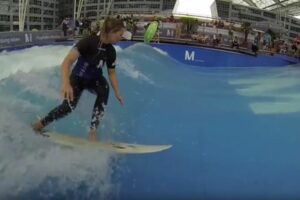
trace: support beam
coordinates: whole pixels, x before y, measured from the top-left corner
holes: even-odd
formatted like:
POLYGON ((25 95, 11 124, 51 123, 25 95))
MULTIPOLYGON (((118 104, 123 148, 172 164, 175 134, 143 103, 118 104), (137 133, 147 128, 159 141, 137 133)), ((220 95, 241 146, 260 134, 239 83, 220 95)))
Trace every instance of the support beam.
POLYGON ((298 2, 300 1, 289 4, 282 8, 276 8, 270 11, 276 12, 281 11, 286 12, 290 14, 296 14, 300 13, 300 10, 298 9, 300 6, 300 2, 298 2), (293 9, 298 11, 294 11, 293 13, 290 13, 290 9, 291 10, 293 9))
POLYGON ((272 0, 276 3, 270 5, 263 8, 261 9, 267 9, 278 6, 285 7, 282 3, 289 1, 290 0, 285 0, 281 1, 277 0, 272 0))
POLYGON ((249 5, 255 7, 259 7, 251 0, 242 0, 249 5))
POLYGON ((25 20, 26 18, 27 9, 29 2, 29 0, 19 0, 19 31, 22 32, 24 31, 25 20))
POLYGON ((107 8, 105 14, 107 17, 108 15, 113 2, 113 0, 109 0, 108 5, 107 3, 107 8))
POLYGON ((80 17, 83 5, 85 2, 85 0, 79 0, 78 7, 77 8, 76 19, 79 19, 80 17))
POLYGON ((77 0, 74 0, 73 14, 73 20, 75 26, 76 16, 76 12, 77 4, 77 0))

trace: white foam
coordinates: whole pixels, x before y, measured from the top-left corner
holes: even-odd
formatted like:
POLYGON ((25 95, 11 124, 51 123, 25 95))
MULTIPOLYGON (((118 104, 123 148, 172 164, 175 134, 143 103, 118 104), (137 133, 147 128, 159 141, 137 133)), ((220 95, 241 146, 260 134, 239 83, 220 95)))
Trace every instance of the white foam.
POLYGON ((126 59, 122 59, 121 62, 118 67, 122 70, 122 73, 127 76, 137 80, 140 80, 148 82, 150 84, 154 84, 154 82, 148 77, 141 72, 137 70, 135 66, 131 61, 126 59))
POLYGON ((153 47, 154 51, 155 50, 162 55, 167 56, 169 55, 167 52, 160 49, 156 47, 153 47))
POLYGON ((249 104, 250 109, 256 114, 286 114, 300 112, 300 96, 297 92, 292 92, 294 88, 300 88, 300 83, 299 79, 295 76, 294 72, 288 68, 286 68, 286 71, 278 71, 274 74, 269 72, 269 74, 265 74, 264 77, 258 77, 243 79, 238 79, 229 81, 229 84, 234 85, 241 88, 236 88, 237 93, 242 96, 253 97, 266 98, 271 98, 271 101, 265 101, 255 100, 249 104))
MULTIPOLYGON (((4 52, 0 53, 1 67, 3 70, 0 75, 0 87, 1 92, 0 106, 0 199, 4 199, 9 196, 20 198, 24 193, 37 189, 47 178, 51 177, 57 180, 53 193, 67 194, 68 189, 74 191, 84 182, 88 184, 88 191, 84 194, 87 198, 97 191, 102 195, 98 198, 104 199, 113 194, 117 193, 116 188, 112 183, 111 178, 115 156, 107 152, 101 152, 92 150, 70 149, 63 148, 44 139, 45 138, 35 136, 29 125, 35 116, 45 106, 40 97, 48 101, 57 101, 59 97, 60 71, 59 65, 71 47, 69 46, 49 46, 45 47, 35 47, 14 52, 4 52)), ((39 195, 51 195, 50 193, 44 194, 39 195)))
POLYGON ((19 118, 22 113, 12 112, 9 106, 6 108, 2 107, 0 110, 0 162, 0 198, 11 195, 18 196, 35 189, 49 177, 57 179, 57 183, 55 191, 63 194, 71 189, 75 189, 83 182, 88 183, 90 188, 86 195, 89 196, 93 192, 98 191, 102 194, 103 200, 108 195, 113 192, 114 188, 111 184, 112 164, 114 158, 109 153, 90 150, 72 149, 68 149, 51 143, 45 138, 35 136, 26 123, 19 120, 19 118))
POLYGON ((282 102, 266 102, 252 103, 251 102, 250 107, 255 114, 287 114, 300 112, 300 105, 299 101, 286 101, 282 102))
POLYGON ((1 66, 0 80, 9 76, 19 71, 25 72, 29 72, 34 69, 43 69, 47 68, 60 66, 64 58, 72 47, 68 46, 55 46, 39 47, 34 47, 17 51, 9 52, 4 52, 0 53, 0 61, 1 59, 0 68, 1 66))
POLYGON ((120 46, 114 45, 114 47, 117 53, 124 51, 123 50, 120 46))
MULTIPOLYGON (((60 82, 61 79, 54 74, 49 70, 44 70, 42 71, 32 71, 29 73, 17 72, 14 76, 13 75, 11 80, 12 80, 19 84, 23 86, 19 92, 20 93, 30 92, 33 94, 43 97, 48 100, 59 100, 60 98, 59 89, 58 91, 57 87, 53 87, 53 85, 60 85, 61 81, 60 82), (55 81, 55 83, 52 82, 55 81)), ((61 69, 57 69, 58 72, 61 69)))
POLYGON ((300 84, 299 80, 293 79, 283 78, 285 79, 276 78, 278 79, 268 79, 258 82, 252 84, 254 85, 248 85, 246 88, 242 89, 237 89, 237 91, 240 95, 247 96, 263 96, 266 94, 276 91, 296 86, 300 84))

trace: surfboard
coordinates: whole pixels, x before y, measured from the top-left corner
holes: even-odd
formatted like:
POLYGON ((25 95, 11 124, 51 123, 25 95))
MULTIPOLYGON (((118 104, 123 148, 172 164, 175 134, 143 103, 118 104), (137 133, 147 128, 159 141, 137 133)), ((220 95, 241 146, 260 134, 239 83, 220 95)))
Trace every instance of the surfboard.
POLYGON ((46 135, 48 139, 57 144, 73 148, 89 148, 101 150, 105 150, 117 153, 124 154, 139 154, 154 153, 163 151, 168 149, 172 147, 172 145, 152 145, 134 144, 112 141, 97 141, 93 142, 89 141, 86 139, 65 134, 54 132, 49 131, 42 134, 45 136, 46 135))

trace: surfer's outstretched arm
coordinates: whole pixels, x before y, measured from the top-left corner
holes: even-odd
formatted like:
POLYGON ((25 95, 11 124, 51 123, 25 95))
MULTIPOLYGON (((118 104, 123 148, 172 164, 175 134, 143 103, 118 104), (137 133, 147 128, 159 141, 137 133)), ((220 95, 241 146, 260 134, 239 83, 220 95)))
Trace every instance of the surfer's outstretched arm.
POLYGON ((115 69, 109 69, 108 71, 109 79, 115 94, 115 96, 122 106, 123 104, 124 106, 124 101, 122 95, 121 97, 120 91, 118 85, 118 83, 115 69))

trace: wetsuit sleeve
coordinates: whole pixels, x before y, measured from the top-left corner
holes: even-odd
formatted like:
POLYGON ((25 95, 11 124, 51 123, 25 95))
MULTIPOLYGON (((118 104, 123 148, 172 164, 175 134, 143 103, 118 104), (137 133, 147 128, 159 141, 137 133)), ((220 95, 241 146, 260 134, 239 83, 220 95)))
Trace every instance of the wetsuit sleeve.
POLYGON ((92 43, 90 38, 88 37, 87 37, 83 39, 78 42, 75 46, 79 52, 81 56, 86 57, 91 53, 92 46, 91 42, 92 43))
POLYGON ((107 68, 112 69, 114 69, 116 66, 116 53, 115 49, 111 44, 111 48, 110 46, 107 59, 107 68))

